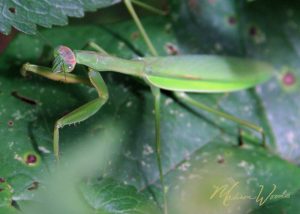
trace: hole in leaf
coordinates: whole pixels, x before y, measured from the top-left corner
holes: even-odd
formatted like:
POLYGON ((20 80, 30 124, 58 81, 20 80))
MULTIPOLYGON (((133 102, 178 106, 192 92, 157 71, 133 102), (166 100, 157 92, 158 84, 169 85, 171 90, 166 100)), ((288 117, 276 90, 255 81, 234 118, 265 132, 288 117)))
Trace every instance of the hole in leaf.
POLYGON ((31 186, 27 188, 29 191, 35 190, 38 189, 39 183, 36 181, 34 181, 31 185, 31 186))
POLYGON ((15 200, 12 200, 11 202, 11 206, 17 209, 17 210, 21 210, 18 204, 15 200))
POLYGON ((11 94, 11 95, 20 100, 28 104, 33 105, 37 105, 37 102, 34 100, 24 96, 20 95, 17 91, 13 91, 11 94))
POLYGON ((16 9, 14 7, 10 7, 9 10, 11 13, 15 14, 16 13, 16 9))

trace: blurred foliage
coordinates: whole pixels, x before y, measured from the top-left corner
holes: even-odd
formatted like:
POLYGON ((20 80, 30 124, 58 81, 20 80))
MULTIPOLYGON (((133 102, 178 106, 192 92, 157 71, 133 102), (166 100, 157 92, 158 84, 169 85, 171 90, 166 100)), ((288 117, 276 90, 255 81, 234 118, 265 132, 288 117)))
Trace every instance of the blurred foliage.
POLYGON ((5 34, 9 34, 11 30, 11 26, 25 33, 34 34, 36 33, 36 25, 40 25, 44 27, 50 27, 53 25, 68 25, 68 17, 83 17, 85 11, 94 11, 97 9, 110 6, 116 3, 120 2, 120 0, 100 0, 96 1, 90 0, 76 0, 71 1, 55 0, 50 1, 44 0, 24 1, 2 0, 0 2, 1 13, 0 14, 0 32, 5 34))
MULTIPOLYGON (((184 105, 167 92, 162 93, 162 157, 168 192, 169 207, 172 213, 194 213, 200 211, 214 213, 274 213, 278 212, 295 213, 297 209, 297 193, 300 185, 299 170, 295 164, 299 162, 298 136, 299 118, 298 54, 299 14, 298 5, 292 1, 269 0, 265 1, 235 1, 201 0, 179 1, 169 1, 170 15, 166 17, 151 15, 142 18, 143 23, 160 55, 206 53, 258 58, 268 61, 278 68, 278 72, 272 80, 251 90, 228 94, 193 95, 194 98, 211 106, 261 125, 267 132, 269 150, 259 147, 259 142, 248 142, 242 147, 237 146, 238 128, 236 124, 184 105), (285 198, 269 199, 260 207, 255 199, 232 200, 227 207, 223 205, 223 197, 217 194, 210 199, 216 187, 224 185, 233 186, 236 182, 240 182, 232 193, 255 197, 263 184, 265 197, 276 187, 275 195, 290 194, 285 198), (290 161, 282 160, 280 156, 290 161)), ((120 7, 107 13, 102 12, 90 14, 83 20, 71 20, 72 26, 41 30, 38 36, 18 35, 0 58, 0 141, 0 176, 1 180, 0 211, 4 213, 17 212, 12 205, 30 213, 43 209, 51 213, 67 213, 82 210, 86 213, 157 213, 161 203, 161 194, 154 145, 153 99, 148 87, 138 80, 123 75, 107 73, 104 77, 108 85, 110 96, 109 102, 92 118, 75 126, 61 129, 62 169, 56 169, 52 151, 52 132, 55 121, 68 112, 96 97, 95 90, 83 85, 67 85, 51 81, 34 75, 24 78, 19 73, 21 65, 26 62, 47 66, 51 66, 53 47, 63 44, 75 49, 83 49, 88 41, 95 41, 111 54, 126 58, 134 58, 150 54, 132 20, 119 20, 120 7), (57 210, 45 208, 63 203, 57 210), (95 149, 82 151, 90 146, 100 146, 95 149), (46 200, 51 197, 58 200, 46 200)), ((79 65, 75 73, 85 75, 85 68, 79 65)))

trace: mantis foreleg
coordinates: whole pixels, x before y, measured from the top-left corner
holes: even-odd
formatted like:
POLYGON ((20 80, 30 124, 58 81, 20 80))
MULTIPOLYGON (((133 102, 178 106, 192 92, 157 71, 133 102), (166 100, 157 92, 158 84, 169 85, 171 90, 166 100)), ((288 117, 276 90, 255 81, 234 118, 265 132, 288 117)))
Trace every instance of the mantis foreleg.
POLYGON ((54 73, 50 68, 34 65, 27 63, 25 64, 24 64, 21 70, 21 74, 24 76, 28 75, 27 74, 27 72, 33 73, 55 81, 59 81, 65 83, 73 83, 71 84, 77 83, 81 83, 92 86, 90 80, 86 78, 80 77, 76 75, 68 73, 54 73))
POLYGON ((54 153, 57 160, 59 159, 59 129, 66 125, 74 124, 80 122, 81 122, 87 119, 97 112, 106 102, 108 99, 108 93, 106 85, 99 72, 90 69, 88 73, 90 81, 97 91, 99 96, 99 97, 80 107, 76 109, 70 113, 59 119, 56 123, 54 129, 54 137, 53 141, 54 153))

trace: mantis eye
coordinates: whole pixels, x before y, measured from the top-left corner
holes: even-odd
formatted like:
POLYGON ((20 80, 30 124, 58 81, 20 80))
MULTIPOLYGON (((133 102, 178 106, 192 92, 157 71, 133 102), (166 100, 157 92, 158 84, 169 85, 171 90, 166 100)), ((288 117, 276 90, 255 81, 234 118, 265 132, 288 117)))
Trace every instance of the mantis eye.
POLYGON ((76 63, 76 59, 74 54, 72 50, 69 48, 65 46, 60 46, 55 50, 54 54, 55 58, 53 65, 53 72, 71 72, 74 70, 76 63))

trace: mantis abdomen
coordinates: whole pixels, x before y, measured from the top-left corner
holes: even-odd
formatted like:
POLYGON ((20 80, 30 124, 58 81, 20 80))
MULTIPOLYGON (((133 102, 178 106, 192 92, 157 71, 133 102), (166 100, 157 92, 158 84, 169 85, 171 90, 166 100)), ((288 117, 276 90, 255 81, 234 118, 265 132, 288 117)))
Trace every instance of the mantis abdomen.
POLYGON ((150 83, 155 86, 163 89, 175 91, 200 92, 223 92, 239 90, 249 88, 268 80, 273 74, 274 68, 267 63, 255 60, 234 57, 206 55, 193 55, 177 56, 155 57, 147 57, 134 60, 127 60, 107 55, 89 51, 75 51, 76 59, 77 63, 85 65, 99 71, 113 71, 141 77, 145 79, 150 83))

